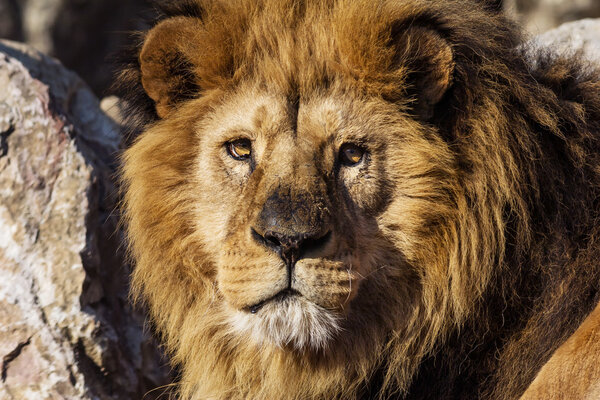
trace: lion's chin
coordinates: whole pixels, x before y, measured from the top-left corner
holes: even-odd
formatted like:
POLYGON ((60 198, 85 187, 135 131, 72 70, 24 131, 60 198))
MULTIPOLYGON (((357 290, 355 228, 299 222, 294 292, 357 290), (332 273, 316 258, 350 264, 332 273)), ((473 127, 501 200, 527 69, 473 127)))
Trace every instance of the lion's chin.
POLYGON ((301 296, 289 296, 264 303, 257 312, 253 313, 245 311, 236 310, 232 312, 230 319, 231 326, 237 335, 249 337, 259 345, 274 345, 280 347, 292 347, 299 350, 310 349, 316 350, 325 349, 340 329, 340 316, 312 302, 301 296))

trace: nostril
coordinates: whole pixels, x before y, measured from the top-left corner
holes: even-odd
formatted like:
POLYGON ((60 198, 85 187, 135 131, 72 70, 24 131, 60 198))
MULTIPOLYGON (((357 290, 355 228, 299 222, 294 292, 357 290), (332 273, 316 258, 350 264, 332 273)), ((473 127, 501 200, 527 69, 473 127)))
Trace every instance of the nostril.
POLYGON ((251 234, 255 240, 263 245, 276 251, 286 260, 290 262, 295 261, 307 255, 307 254, 321 250, 327 243, 331 236, 331 230, 324 235, 306 234, 287 235, 274 231, 268 231, 261 235, 253 228, 251 228, 251 234))
POLYGON ((281 243, 279 239, 274 235, 270 233, 266 233, 268 234, 265 234, 264 238, 268 243, 270 245, 274 247, 280 247, 281 245, 281 243))
POLYGON ((251 228, 251 233, 253 238, 258 242, 266 246, 275 250, 279 250, 281 246, 281 243, 277 237, 271 232, 267 232, 263 235, 259 234, 254 228, 251 228))
POLYGON ((300 257, 304 256, 308 253, 312 251, 317 251, 321 249, 326 245, 329 240, 331 236, 331 230, 325 234, 321 236, 315 237, 317 236, 308 237, 301 242, 300 251, 300 257))

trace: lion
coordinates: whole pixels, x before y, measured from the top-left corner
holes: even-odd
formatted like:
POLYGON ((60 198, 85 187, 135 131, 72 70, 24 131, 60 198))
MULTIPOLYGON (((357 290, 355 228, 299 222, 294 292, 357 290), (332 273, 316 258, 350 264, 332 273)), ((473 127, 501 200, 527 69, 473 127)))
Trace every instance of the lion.
POLYGON ((582 399, 591 400, 600 398, 600 364, 597 356, 600 352, 600 305, 598 305, 579 327, 554 353, 549 361, 545 363, 523 395, 519 400, 530 400, 559 398, 570 399, 582 399))
MULTIPOLYGON (((475 0, 192 0, 162 5, 162 15, 139 37, 119 75, 134 134, 122 158, 123 213, 134 269, 132 276, 132 297, 148 305, 150 319, 179 372, 178 391, 182 399, 515 399, 521 396, 561 344, 572 335, 600 300, 600 73, 581 59, 537 51, 532 60, 519 28, 501 14, 475 0)), ((598 349, 578 353, 591 362, 600 362, 598 349)))

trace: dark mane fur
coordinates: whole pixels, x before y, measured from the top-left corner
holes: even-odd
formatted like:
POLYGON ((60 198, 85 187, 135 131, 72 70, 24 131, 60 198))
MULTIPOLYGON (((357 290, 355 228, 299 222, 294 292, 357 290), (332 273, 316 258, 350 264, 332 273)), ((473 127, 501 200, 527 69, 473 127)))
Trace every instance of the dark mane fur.
MULTIPOLYGON (((496 69, 490 77, 462 86, 472 93, 462 93, 463 103, 455 109, 472 111, 479 85, 501 90, 507 111, 506 120, 507 128, 514 127, 512 142, 520 171, 526 172, 526 180, 521 188, 529 221, 527 247, 519 233, 518 220, 523 216, 511 215, 516 210, 506 210, 506 218, 513 222, 507 226, 506 260, 502 268, 496 269, 489 288, 475 307, 476 311, 460 329, 453 332, 440 349, 425 360, 409 392, 408 399, 514 399, 519 397, 557 347, 569 337, 598 303, 600 286, 600 77, 598 69, 576 55, 564 58, 548 50, 542 50, 533 60, 524 54, 527 48, 503 61, 506 70, 496 69), (532 136, 523 138, 525 131, 532 136)), ((457 132, 455 124, 448 132, 457 132)))
MULTIPOLYGON (((158 120, 154 101, 147 95, 141 83, 141 78, 139 57, 146 31, 142 31, 129 33, 131 38, 130 45, 114 55, 114 65, 117 72, 115 83, 111 88, 122 101, 123 130, 125 145, 129 145, 148 124, 158 120)), ((149 29, 163 20, 179 16, 193 17, 201 19, 203 15, 202 7, 198 1, 190 0, 180 0, 170 1, 152 0, 153 8, 151 13, 143 18, 144 23, 149 29)))

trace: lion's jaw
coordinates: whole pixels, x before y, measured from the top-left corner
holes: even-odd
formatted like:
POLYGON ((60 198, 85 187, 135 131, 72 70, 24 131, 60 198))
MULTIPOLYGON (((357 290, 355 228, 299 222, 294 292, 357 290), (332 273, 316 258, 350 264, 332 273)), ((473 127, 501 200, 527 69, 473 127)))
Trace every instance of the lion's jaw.
MULTIPOLYGON (((301 259, 289 268, 268 249, 255 248, 253 260, 240 260, 237 256, 231 257, 236 252, 228 252, 220 259, 218 279, 220 290, 224 297, 225 307, 232 333, 244 338, 250 338, 259 345, 271 345, 283 348, 290 347, 300 350, 308 349, 319 350, 326 348, 341 330, 352 301, 357 294, 362 278, 360 263, 337 233, 331 233, 327 243, 317 254, 301 259)), ((234 239, 225 243, 236 247, 241 242, 247 245, 252 245, 240 239, 236 240, 234 235, 234 239)))
MULTIPOLYGON (((306 260, 301 260, 290 270, 280 263, 258 265, 257 275, 235 272, 235 277, 222 277, 228 275, 225 266, 221 270, 219 283, 225 298, 225 307, 232 333, 244 338, 249 338, 259 345, 271 345, 283 348, 290 347, 300 350, 308 349, 319 350, 326 348, 340 330, 351 301, 356 294, 359 283, 359 275, 352 271, 350 263, 315 258, 306 260), (236 280, 247 286, 248 293, 241 296, 232 285, 236 285, 236 280)), ((228 266, 237 265, 234 260, 228 266)))

